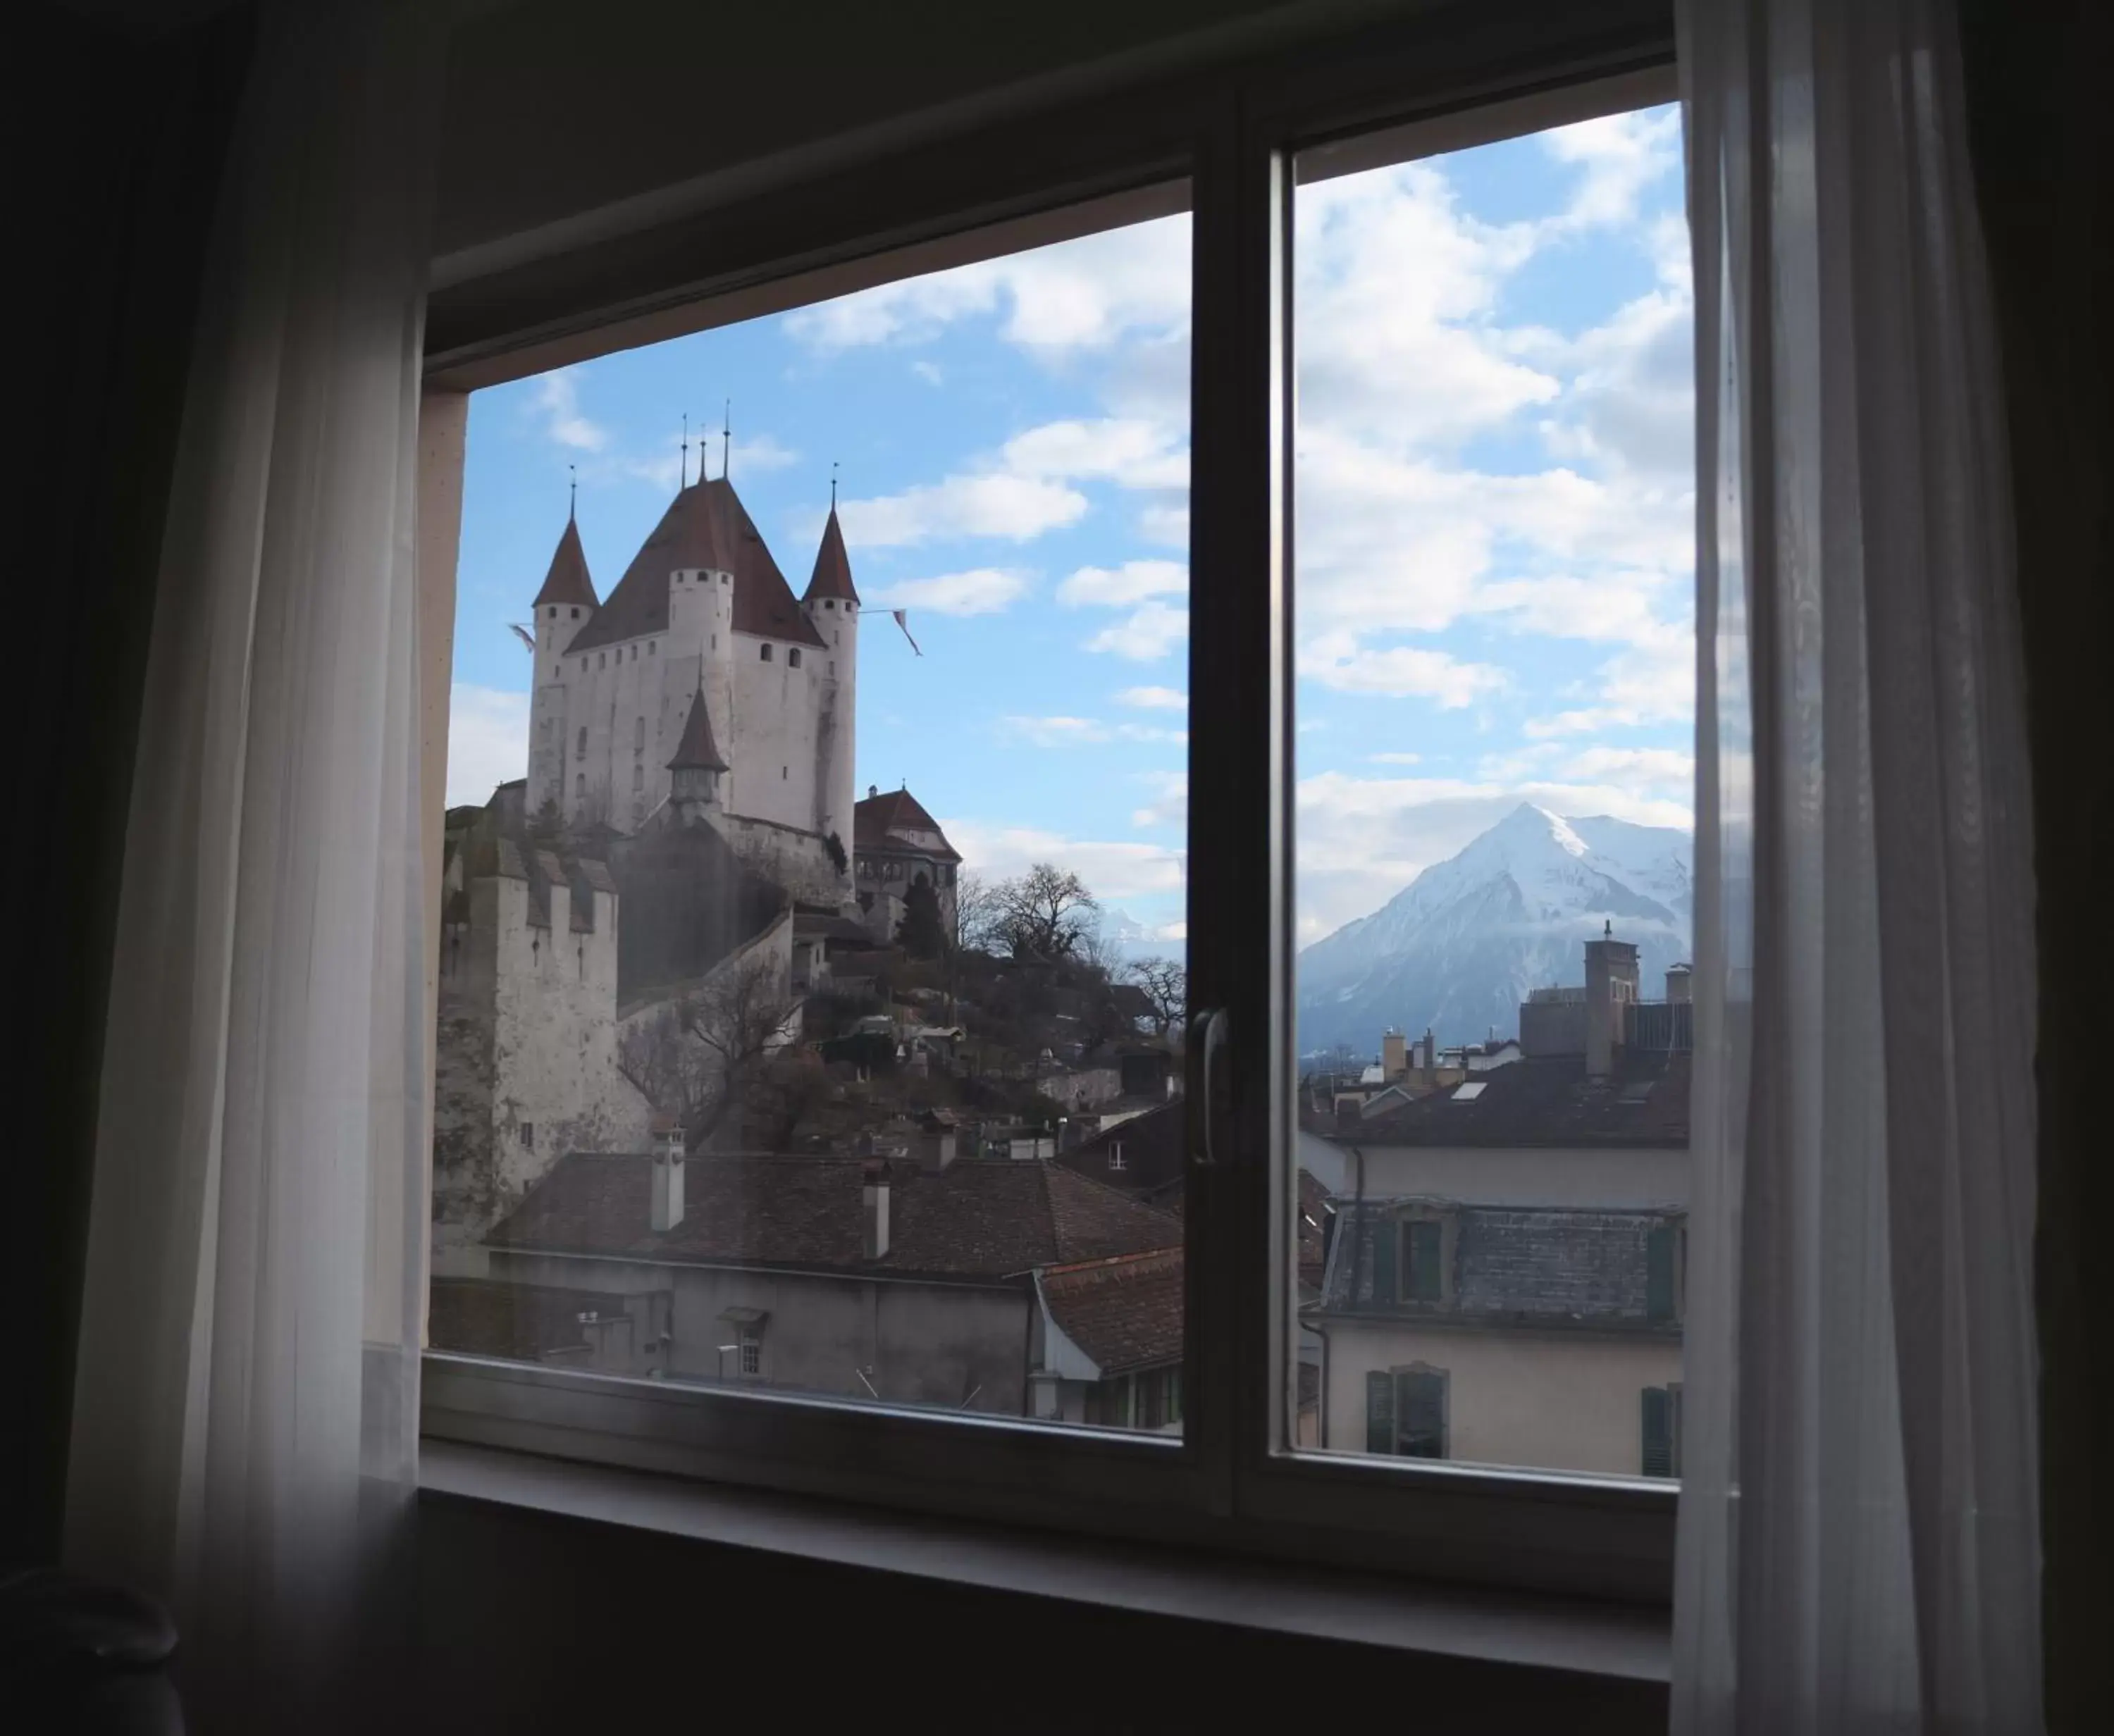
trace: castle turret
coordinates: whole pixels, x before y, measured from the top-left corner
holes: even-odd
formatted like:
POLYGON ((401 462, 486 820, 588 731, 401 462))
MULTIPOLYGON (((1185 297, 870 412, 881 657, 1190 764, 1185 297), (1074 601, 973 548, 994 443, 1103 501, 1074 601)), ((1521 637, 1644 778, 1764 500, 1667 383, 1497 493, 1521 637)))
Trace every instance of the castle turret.
POLYGON ((670 804, 680 819, 688 822, 702 820, 721 805, 720 779, 729 769, 716 745, 712 729, 707 693, 701 684, 693 697, 675 752, 666 764, 670 779, 670 804))
MULTIPOLYGON (((733 741, 733 677, 735 560, 730 536, 707 483, 701 480, 682 491, 664 523, 674 532, 667 556, 669 657, 662 673, 671 692, 684 693, 677 681, 705 695, 708 739, 714 743, 733 741)), ((720 772, 731 769, 722 761, 720 772)))
POLYGON ((833 484, 831 504, 812 576, 801 604, 825 646, 818 742, 816 829, 824 835, 836 834, 849 851, 855 797, 856 692, 859 602, 835 506, 833 484))
POLYGON ((559 663, 572 642, 593 618, 599 605, 574 515, 570 513, 532 610, 533 699, 527 797, 527 811, 535 815, 548 800, 562 802, 566 701, 559 663))

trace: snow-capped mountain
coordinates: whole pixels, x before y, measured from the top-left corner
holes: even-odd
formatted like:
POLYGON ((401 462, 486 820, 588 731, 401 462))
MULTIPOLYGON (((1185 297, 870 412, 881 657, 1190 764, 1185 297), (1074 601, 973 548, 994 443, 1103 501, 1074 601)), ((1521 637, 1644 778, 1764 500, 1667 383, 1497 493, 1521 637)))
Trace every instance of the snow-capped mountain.
POLYGON ((1517 1007, 1530 989, 1583 982, 1583 943, 1611 922, 1616 937, 1639 945, 1641 992, 1650 999, 1663 993, 1664 970, 1689 957, 1693 913, 1691 838, 1687 832, 1599 817, 1567 819, 1525 803, 1448 860, 1432 866, 1380 910, 1352 922, 1305 949, 1298 957, 1298 1048, 1307 1053, 1344 1042, 1361 1055, 1377 1053, 1382 1030, 1391 1026, 1416 1037, 1430 1026, 1441 1045, 1517 1034, 1517 1007))

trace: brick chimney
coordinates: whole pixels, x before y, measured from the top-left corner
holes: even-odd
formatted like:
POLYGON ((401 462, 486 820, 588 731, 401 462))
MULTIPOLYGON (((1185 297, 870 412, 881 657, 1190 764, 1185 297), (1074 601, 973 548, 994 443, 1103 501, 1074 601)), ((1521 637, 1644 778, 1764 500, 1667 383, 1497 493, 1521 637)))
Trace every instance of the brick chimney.
POLYGON ((885 1163, 867 1163, 863 1168, 863 1259, 876 1262, 886 1257, 890 1246, 890 1173, 885 1163))
POLYGON ((1428 1085, 1435 1069, 1435 1038, 1432 1030, 1428 1026, 1421 1041, 1421 1067, 1428 1085))
POLYGON ((1382 1066, 1384 1079, 1390 1081, 1399 1078, 1406 1072, 1407 1066, 1405 1035, 1400 1031, 1389 1030, 1383 1034, 1382 1066))
POLYGON ((1621 1045, 1624 1005, 1636 1000, 1639 977, 1636 946, 1613 939, 1610 921, 1604 925, 1604 937, 1586 943, 1586 1071, 1589 1077, 1606 1077, 1613 1073, 1616 1049, 1621 1045))
POLYGON ((650 1226, 654 1233, 662 1233, 680 1227, 684 1217, 685 1156, 683 1135, 679 1122, 671 1116, 658 1113, 653 1117, 650 1226))

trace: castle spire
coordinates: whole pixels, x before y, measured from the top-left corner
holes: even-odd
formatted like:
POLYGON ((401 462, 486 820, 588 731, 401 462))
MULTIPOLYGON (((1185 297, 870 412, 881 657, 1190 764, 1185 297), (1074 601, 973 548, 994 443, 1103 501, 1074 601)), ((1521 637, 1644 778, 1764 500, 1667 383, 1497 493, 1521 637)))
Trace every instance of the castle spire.
POLYGON ((719 752, 712 733, 702 678, 702 674, 674 755, 665 765, 671 772, 698 771, 725 772, 730 769, 719 752))
MULTIPOLYGON (((679 474, 679 491, 689 486, 687 467, 689 445, 687 423, 687 413, 684 413, 682 418, 683 432, 681 440, 679 474)), ((701 461, 701 480, 702 467, 701 461)))
POLYGON ((594 609, 599 606, 579 536, 575 517, 569 514, 568 523, 562 532, 541 589, 534 599, 534 605, 568 605, 594 609))
POLYGON ((730 467, 730 397, 725 401, 723 423, 722 482, 728 480, 730 467))
POLYGON ((809 584, 802 601, 809 604, 821 599, 834 599, 855 605, 860 601, 853 583, 835 502, 833 484, 833 497, 809 584))
POLYGON ((830 510, 834 514, 837 505, 839 462, 833 459, 830 480, 830 510))
POLYGON ((569 487, 569 523, 576 522, 577 488, 577 466, 569 464, 570 482, 569 487))

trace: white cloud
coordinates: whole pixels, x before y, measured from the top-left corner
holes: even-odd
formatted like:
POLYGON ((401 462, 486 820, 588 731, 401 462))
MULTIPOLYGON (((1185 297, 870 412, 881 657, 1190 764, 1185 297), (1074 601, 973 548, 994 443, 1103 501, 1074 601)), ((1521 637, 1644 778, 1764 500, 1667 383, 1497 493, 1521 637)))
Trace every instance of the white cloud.
POLYGON ((842 502, 839 509, 847 543, 865 548, 910 546, 933 538, 986 537, 1023 541, 1077 522, 1089 509, 1087 496, 1062 483, 1000 473, 952 474, 936 484, 917 486, 897 495, 842 502))
POLYGON ((742 464, 745 474, 779 470, 798 463, 801 455, 767 433, 736 436, 734 445, 734 461, 742 464))
POLYGON ((1404 752, 1383 752, 1367 755, 1366 758, 1369 763, 1399 765, 1410 765, 1421 763, 1423 756, 1418 753, 1404 752))
POLYGON ((1058 586, 1058 601, 1069 606, 1091 605, 1124 606, 1164 595, 1187 595, 1189 575, 1185 564, 1157 560, 1137 560, 1114 569, 1088 567, 1077 570, 1058 586))
POLYGON ((912 373, 929 385, 937 388, 944 383, 944 373, 939 366, 927 360, 920 359, 911 363, 912 373))
POLYGON ((1090 419, 1069 419, 1040 425, 1009 440, 1001 454, 1002 467, 1014 474, 1061 480, 1091 478, 1111 480, 1127 488, 1178 490, 1187 487, 1188 458, 1174 427, 1137 417, 1090 419))
POLYGON ((1093 635, 1085 643, 1085 649, 1139 661, 1154 660, 1164 656, 1187 638, 1189 613, 1155 601, 1145 603, 1123 619, 1093 635))
POLYGON ((929 340, 957 320, 995 317, 1000 336, 1023 347, 1048 352, 1107 348, 1126 338, 1187 332, 1189 313, 1189 223, 1183 214, 876 287, 790 314, 785 325, 795 339, 817 351, 829 352, 859 345, 929 340))
POLYGON ((451 689, 446 802, 448 806, 483 805, 498 784, 525 776, 530 711, 530 695, 457 683, 451 689))
POLYGON ((1167 827, 1186 831, 1187 815, 1187 775, 1186 772, 1140 773, 1140 779, 1150 786, 1154 793, 1151 800, 1132 811, 1132 824, 1140 828, 1167 827))
POLYGON ((1146 540, 1158 546, 1187 548, 1189 540, 1189 511, 1186 500, 1178 504, 1153 504, 1141 509, 1138 519, 1139 532, 1146 540))
POLYGON ((950 816, 941 819, 943 829, 970 870, 991 879, 1018 875, 1036 862, 1048 861, 1078 873, 1096 898, 1104 902, 1182 893, 1186 879, 1186 852, 1178 847, 1147 843, 1076 839, 1051 830, 950 816))
POLYGON ((1301 651, 1297 664, 1299 675, 1338 691, 1399 697, 1416 697, 1434 699, 1442 709, 1459 709, 1482 695, 1499 691, 1508 684, 1505 672, 1492 665, 1460 661, 1448 653, 1421 647, 1393 646, 1383 649, 1361 649, 1346 635, 1318 639, 1301 651))
POLYGON ((1010 569, 979 569, 902 582, 875 592, 868 601, 880 606, 920 610, 950 616, 972 616, 1000 613, 1027 592, 1031 583, 1027 575, 1010 569))
POLYGON ((607 431, 581 413, 578 403, 579 368, 570 367, 556 369, 536 379, 530 402, 534 411, 542 418, 544 433, 554 442, 570 450, 593 453, 602 451, 609 441, 607 431))
POLYGON ((1540 136, 1544 149, 1558 162, 1585 169, 1563 214, 1550 227, 1563 230, 1621 224, 1635 220, 1640 192, 1659 179, 1677 171, 1680 164, 1681 138, 1679 109, 1670 107, 1652 111, 1605 116, 1550 130, 1540 136))
POLYGON ((1188 739, 1187 730, 1126 722, 1114 722, 1067 715, 1009 715, 1001 720, 1009 733, 1036 747, 1057 747, 1122 742, 1183 744, 1188 739))
POLYGON ((1114 696, 1118 703, 1137 708, 1185 710, 1188 703, 1187 694, 1178 690, 1162 686, 1140 686, 1123 690, 1114 696))
POLYGON ((1590 748, 1572 756, 1561 769, 1561 775, 1570 779, 1610 781, 1638 788, 1657 788, 1686 794, 1693 790, 1695 764, 1693 754, 1672 748, 1623 748, 1601 746, 1590 748))

